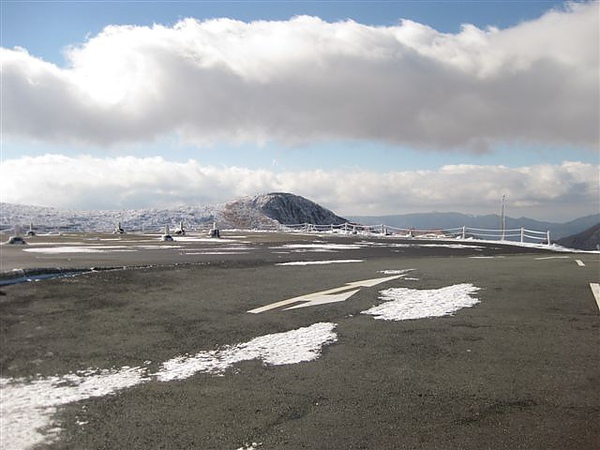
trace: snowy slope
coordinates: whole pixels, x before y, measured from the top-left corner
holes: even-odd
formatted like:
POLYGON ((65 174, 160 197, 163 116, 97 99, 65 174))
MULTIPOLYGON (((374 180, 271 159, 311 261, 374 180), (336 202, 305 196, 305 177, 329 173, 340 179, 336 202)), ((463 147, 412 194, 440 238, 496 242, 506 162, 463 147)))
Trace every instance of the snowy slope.
POLYGON ((0 229, 5 230, 19 226, 22 231, 27 230, 32 223, 35 230, 40 232, 51 231, 113 231, 119 222, 125 231, 158 230, 168 225, 172 227, 177 227, 182 220, 187 227, 205 226, 213 221, 217 209, 211 206, 199 207, 184 207, 172 209, 116 210, 70 210, 3 203, 0 206, 0 229))
POLYGON ((159 231, 167 225, 172 229, 179 227, 180 222, 184 222, 184 227, 189 230, 210 228, 215 222, 219 228, 266 229, 273 229, 282 224, 310 223, 324 225, 344 223, 345 219, 338 217, 332 212, 305 198, 291 194, 281 193, 272 193, 237 199, 223 204, 181 207, 169 209, 117 210, 69 210, 54 208, 0 203, 0 230, 13 230, 16 225, 24 233, 32 223, 35 230, 40 232, 55 231, 89 231, 112 232, 119 222, 125 231, 159 231))

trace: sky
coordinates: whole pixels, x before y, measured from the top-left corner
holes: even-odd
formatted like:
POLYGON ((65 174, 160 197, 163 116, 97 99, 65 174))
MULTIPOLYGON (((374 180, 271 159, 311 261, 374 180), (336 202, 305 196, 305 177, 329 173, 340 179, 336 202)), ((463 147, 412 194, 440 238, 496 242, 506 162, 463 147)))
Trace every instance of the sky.
POLYGON ((410 0, 350 1, 53 1, 1 0, 1 129, 0 201, 74 209, 124 209, 177 207, 219 203, 258 193, 289 192, 309 198, 343 216, 401 214, 433 211, 499 215, 504 196, 507 215, 563 222, 600 211, 599 125, 600 121, 599 2, 410 0))

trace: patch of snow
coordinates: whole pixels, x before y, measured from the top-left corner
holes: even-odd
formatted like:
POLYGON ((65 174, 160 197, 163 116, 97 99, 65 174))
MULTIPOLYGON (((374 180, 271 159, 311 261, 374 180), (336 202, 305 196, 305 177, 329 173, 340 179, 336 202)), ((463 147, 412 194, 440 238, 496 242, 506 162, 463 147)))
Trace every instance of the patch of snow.
POLYGON ((416 242, 414 243, 393 243, 385 245, 386 246, 398 248, 415 248, 419 247, 434 248, 439 248, 462 249, 472 249, 481 250, 486 247, 474 245, 457 244, 449 243, 424 243, 416 242))
POLYGON ((385 302, 360 313, 371 315, 376 319, 398 321, 450 315, 461 309, 474 306, 480 301, 471 295, 480 290, 469 282, 431 290, 422 290, 403 288, 393 288, 381 291, 379 298, 385 302))
MULTIPOLYGON (((220 242, 214 238, 209 237, 189 236, 177 236, 175 241, 182 242, 202 242, 211 243, 215 244, 220 242)), ((230 237, 222 239, 226 239, 228 243, 230 242, 234 242, 238 241, 238 239, 234 239, 230 237)))
POLYGON ((2 448, 6 450, 19 450, 31 447, 55 436, 42 433, 43 429, 51 426, 52 416, 58 406, 94 397, 99 397, 115 393, 119 390, 137 385, 145 380, 142 369, 138 367, 124 367, 119 370, 85 371, 59 376, 31 380, 23 379, 10 379, 0 378, 1 397, 0 412, 1 421, 0 430, 3 437, 2 448))
POLYGON ((380 273, 390 275, 400 275, 405 274, 411 271, 413 271, 416 269, 388 269, 384 270, 381 270, 377 272, 380 273))
POLYGON ((179 245, 172 245, 164 244, 160 245, 158 244, 156 245, 139 245, 135 246, 135 248, 145 250, 154 250, 173 249, 178 249, 183 247, 179 245))
MULTIPOLYGON (((87 242, 80 241, 74 242, 70 242, 66 241, 68 242, 61 242, 61 246, 82 246, 89 245, 85 243, 87 242)), ((36 243, 30 245, 37 247, 38 246, 55 246, 58 244, 55 242, 34 242, 36 243)))
POLYGON ((228 250, 234 250, 232 249, 222 249, 222 251, 217 251, 195 252, 186 252, 183 254, 188 255, 244 255, 249 253, 246 251, 225 251, 228 250))
POLYGON ((275 265, 282 266, 294 266, 315 265, 322 265, 342 263, 357 263, 364 262, 364 260, 324 260, 322 261, 300 261, 294 262, 278 263, 275 265))
POLYGON ((123 252, 130 252, 136 250, 123 246, 60 246, 56 247, 28 248, 22 250, 26 252, 50 254, 71 253, 104 253, 116 251, 123 252))
POLYGON ((65 375, 30 379, 21 378, 15 379, 0 378, 0 434, 3 438, 2 450, 21 450, 54 440, 60 431, 58 427, 50 428, 57 407, 86 399, 114 394, 121 390, 153 380, 164 382, 184 379, 198 372, 219 374, 235 363, 256 359, 262 360, 266 365, 279 365, 294 364, 317 359, 323 346, 337 341, 334 323, 318 323, 310 326, 286 332, 261 336, 244 343, 228 346, 220 350, 200 352, 193 356, 180 356, 164 362, 157 373, 148 374, 146 368, 124 366, 120 369, 105 370, 91 369, 65 375))
POLYGON ((361 249, 363 246, 356 244, 338 244, 332 243, 328 244, 324 243, 314 243, 312 244, 285 244, 281 246, 277 247, 271 247, 271 249, 300 249, 317 251, 332 250, 346 250, 361 249))
POLYGON ((249 443, 244 444, 244 446, 238 448, 237 450, 251 450, 259 448, 261 445, 262 447, 262 443, 252 442, 251 444, 249 443))
POLYGON ((203 351, 191 356, 183 356, 177 357, 163 363, 160 369, 155 375, 158 381, 182 380, 200 372, 216 374, 222 373, 232 365, 244 361, 259 359, 266 365, 279 365, 294 364, 314 360, 319 357, 322 346, 338 341, 335 331, 336 323, 317 323, 310 326, 282 333, 260 336, 246 343, 239 344, 214 351, 203 351))

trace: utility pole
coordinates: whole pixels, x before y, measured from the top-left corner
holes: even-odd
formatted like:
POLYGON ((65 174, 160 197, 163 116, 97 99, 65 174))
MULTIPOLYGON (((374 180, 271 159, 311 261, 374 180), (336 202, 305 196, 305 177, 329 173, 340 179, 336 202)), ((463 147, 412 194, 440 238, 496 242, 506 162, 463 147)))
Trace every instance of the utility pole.
POLYGON ((506 196, 504 195, 502 196, 501 213, 501 240, 504 241, 505 239, 506 226, 505 219, 505 206, 506 196))

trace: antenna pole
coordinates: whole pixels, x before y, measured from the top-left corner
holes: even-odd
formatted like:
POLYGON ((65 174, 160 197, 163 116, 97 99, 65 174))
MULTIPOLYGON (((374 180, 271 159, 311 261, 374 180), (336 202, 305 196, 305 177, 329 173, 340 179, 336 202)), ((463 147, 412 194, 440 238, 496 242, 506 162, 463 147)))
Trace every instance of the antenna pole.
POLYGON ((505 206, 506 196, 504 195, 502 196, 501 213, 501 240, 504 241, 505 239, 506 226, 505 219, 505 206))

